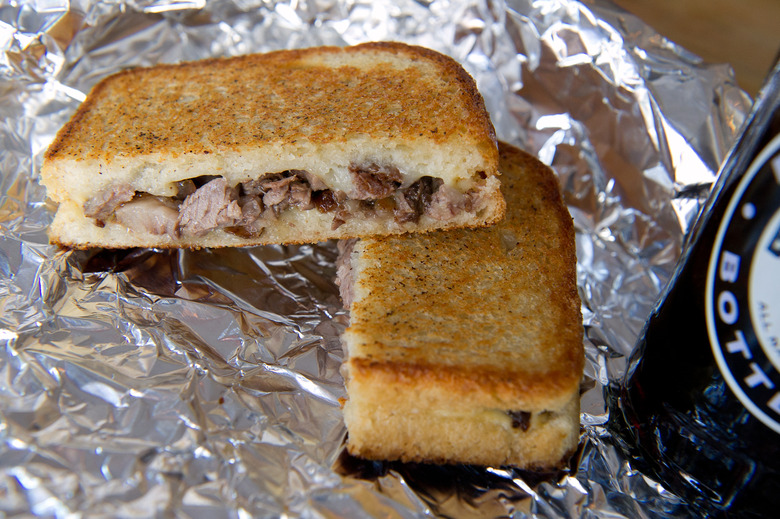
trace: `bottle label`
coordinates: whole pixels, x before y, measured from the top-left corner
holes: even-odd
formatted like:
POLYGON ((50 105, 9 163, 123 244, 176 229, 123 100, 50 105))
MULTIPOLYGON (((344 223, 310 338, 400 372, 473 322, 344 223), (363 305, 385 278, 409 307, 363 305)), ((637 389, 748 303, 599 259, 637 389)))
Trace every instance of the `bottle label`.
POLYGON ((708 269, 705 298, 705 313, 711 346, 721 372, 730 388, 750 413, 774 431, 780 434, 780 135, 777 135, 757 156, 739 183, 729 203, 717 233, 708 269))

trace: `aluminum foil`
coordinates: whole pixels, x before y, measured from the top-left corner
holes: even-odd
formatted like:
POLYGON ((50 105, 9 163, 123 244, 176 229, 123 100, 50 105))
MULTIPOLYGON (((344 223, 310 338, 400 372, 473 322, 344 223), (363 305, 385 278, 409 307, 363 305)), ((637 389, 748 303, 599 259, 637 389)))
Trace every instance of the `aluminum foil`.
POLYGON ((595 517, 687 517, 686 506, 621 456, 607 430, 603 388, 620 377, 641 326, 670 275, 688 231, 749 108, 750 98, 737 88, 728 65, 708 65, 610 3, 566 0, 508 1, 260 1, 148 0, 126 1, 48 0, 0 3, 0 487, 0 514, 4 517, 595 517), (344 394, 339 368, 343 356, 338 338, 347 321, 334 284, 335 244, 196 251, 62 251, 48 245, 45 232, 54 212, 37 180, 43 152, 94 83, 125 67, 324 44, 345 45, 371 40, 394 40, 427 46, 454 57, 476 78, 500 137, 524 148, 555 168, 577 229, 578 281, 583 304, 587 361, 583 393, 581 445, 569 467, 555 473, 533 473, 504 468, 448 467, 365 462, 346 456, 339 400, 344 394))

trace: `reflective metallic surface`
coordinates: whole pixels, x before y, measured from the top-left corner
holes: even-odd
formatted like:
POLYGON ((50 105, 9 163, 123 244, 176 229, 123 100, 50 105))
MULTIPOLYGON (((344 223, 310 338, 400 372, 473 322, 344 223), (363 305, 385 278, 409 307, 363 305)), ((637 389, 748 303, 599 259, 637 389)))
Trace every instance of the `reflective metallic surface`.
POLYGON ((615 448, 603 425, 608 420, 601 389, 624 372, 625 360, 656 297, 670 275, 686 233, 751 102, 735 85, 729 67, 706 65, 609 3, 562 0, 499 2, 469 1, 231 1, 63 1, 0 3, 0 423, 0 514, 9 517, 528 517, 616 517, 687 516, 686 508, 654 481, 632 469, 615 448), (37 179, 44 150, 93 85, 108 74, 133 66, 324 44, 342 45, 382 39, 425 45, 455 57, 476 78, 501 138, 527 149, 555 168, 576 226, 587 361, 583 400, 581 448, 566 471, 541 474, 499 468, 445 467, 363 462, 343 454, 344 431, 338 400, 344 396, 339 367, 343 355, 338 338, 347 321, 334 284, 334 244, 199 251, 61 251, 48 245, 45 231, 54 211, 37 179))

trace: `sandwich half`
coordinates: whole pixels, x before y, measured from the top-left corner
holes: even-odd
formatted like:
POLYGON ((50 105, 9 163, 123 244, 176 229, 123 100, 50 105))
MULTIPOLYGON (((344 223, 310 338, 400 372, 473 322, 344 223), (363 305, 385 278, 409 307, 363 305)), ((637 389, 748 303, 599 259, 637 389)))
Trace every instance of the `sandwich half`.
POLYGON ((41 177, 51 199, 60 205, 49 232, 52 242, 71 247, 209 247, 285 243, 309 243, 334 238, 360 237, 447 228, 484 226, 499 220, 505 210, 497 176, 497 149, 494 130, 473 80, 456 61, 430 50, 398 43, 371 43, 346 48, 320 47, 125 70, 98 83, 69 122, 61 129, 45 154, 41 177))
POLYGON ((348 432, 347 447, 350 454, 369 459, 545 468, 558 467, 577 447, 579 436, 579 390, 583 369, 582 322, 576 282, 576 262, 573 224, 559 193, 557 181, 551 170, 532 157, 510 146, 499 144, 502 188, 507 204, 506 219, 493 227, 346 241, 340 242, 339 286, 351 320, 342 338, 347 353, 343 369, 347 392, 343 413, 348 432))

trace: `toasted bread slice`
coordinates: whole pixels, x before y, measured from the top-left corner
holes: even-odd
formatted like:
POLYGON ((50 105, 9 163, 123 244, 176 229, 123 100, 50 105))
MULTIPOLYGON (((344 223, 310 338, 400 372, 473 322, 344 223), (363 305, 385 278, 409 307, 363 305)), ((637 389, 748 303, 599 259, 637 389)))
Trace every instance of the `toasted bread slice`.
POLYGON ((397 43, 373 43, 344 48, 323 47, 133 69, 113 75, 98 83, 46 152, 41 177, 51 199, 60 205, 49 234, 53 242, 74 247, 190 247, 313 242, 329 239, 486 225, 499 220, 505 210, 497 176, 497 151, 494 130, 473 80, 454 60, 430 50, 397 43))
POLYGON ((508 206, 505 220, 492 227, 339 242, 342 249, 339 268, 340 287, 350 315, 350 325, 342 337, 348 354, 343 369, 348 397, 344 406, 349 453, 365 458, 424 462, 510 465, 529 468, 556 467, 576 448, 579 436, 579 387, 583 371, 582 322, 576 282, 576 264, 573 226, 552 171, 532 157, 508 145, 499 144, 502 188, 508 206))

